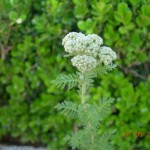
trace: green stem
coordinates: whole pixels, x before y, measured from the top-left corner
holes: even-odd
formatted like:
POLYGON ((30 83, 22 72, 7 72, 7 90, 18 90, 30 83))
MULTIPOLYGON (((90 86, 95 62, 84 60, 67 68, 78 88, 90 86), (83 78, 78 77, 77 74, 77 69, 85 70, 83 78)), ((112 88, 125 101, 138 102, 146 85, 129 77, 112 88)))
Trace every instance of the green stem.
MULTIPOLYGON (((85 96, 86 92, 86 85, 85 81, 82 82, 81 93, 81 102, 83 106, 83 108, 86 102, 85 96)), ((95 143, 94 142, 94 137, 92 133, 91 134, 91 144, 95 143)), ((86 125, 89 126, 90 130, 91 128, 91 124, 86 125)))
POLYGON ((82 85, 81 98, 82 105, 86 104, 85 103, 85 99, 86 87, 86 83, 83 81, 82 85))

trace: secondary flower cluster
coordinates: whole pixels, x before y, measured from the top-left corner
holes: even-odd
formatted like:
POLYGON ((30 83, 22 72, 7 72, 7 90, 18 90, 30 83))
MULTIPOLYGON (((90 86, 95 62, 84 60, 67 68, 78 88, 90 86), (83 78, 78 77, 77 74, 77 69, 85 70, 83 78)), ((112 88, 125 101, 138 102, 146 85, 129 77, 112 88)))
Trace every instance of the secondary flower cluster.
POLYGON ((72 65, 77 67, 79 71, 84 72, 90 71, 91 70, 96 67, 97 63, 97 60, 91 56, 83 55, 78 55, 76 56, 71 59, 72 65))
POLYGON ((84 73, 89 71, 96 67, 98 63, 98 62, 102 63, 106 66, 112 63, 112 61, 116 59, 117 58, 116 54, 110 47, 102 46, 101 46, 103 43, 103 39, 97 35, 95 34, 91 34, 86 36, 83 34, 81 33, 71 32, 65 36, 62 42, 62 45, 64 45, 65 51, 69 53, 74 56, 71 60, 73 66, 75 66, 79 69, 78 70, 84 73))

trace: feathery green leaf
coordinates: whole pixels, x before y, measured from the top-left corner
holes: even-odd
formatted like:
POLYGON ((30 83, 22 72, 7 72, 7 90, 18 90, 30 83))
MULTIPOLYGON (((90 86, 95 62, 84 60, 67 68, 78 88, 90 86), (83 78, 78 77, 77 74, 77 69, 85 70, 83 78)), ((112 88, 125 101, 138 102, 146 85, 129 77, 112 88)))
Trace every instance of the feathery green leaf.
POLYGON ((82 125, 89 129, 95 129, 99 127, 100 120, 100 116, 97 110, 91 105, 87 104, 86 108, 79 112, 81 112, 79 115, 80 120, 82 125))
POLYGON ((96 75, 96 76, 104 74, 107 74, 108 72, 113 70, 117 68, 115 67, 118 65, 114 64, 111 64, 107 66, 105 66, 100 63, 101 64, 97 65, 97 67, 93 69, 93 71, 96 75))
POLYGON ((93 82, 94 82, 93 78, 97 77, 96 76, 95 72, 88 72, 83 76, 86 78, 84 78, 87 88, 87 89, 92 86, 93 86, 93 82))
POLYGON ((59 112, 60 110, 62 114, 69 117, 73 118, 77 118, 78 116, 79 111, 77 107, 77 104, 72 102, 65 101, 61 103, 58 103, 55 107, 59 112))
POLYGON ((94 104, 95 109, 97 110, 100 116, 101 120, 102 120, 110 113, 111 109, 111 105, 114 101, 114 99, 112 98, 102 98, 99 102, 99 104, 95 103, 94 104))
POLYGON ((73 88, 74 87, 78 86, 80 84, 81 80, 79 77, 79 74, 78 73, 74 74, 75 73, 67 75, 63 74, 61 74, 56 78, 57 79, 50 82, 56 85, 56 86, 62 89, 66 86, 67 86, 69 90, 73 88))

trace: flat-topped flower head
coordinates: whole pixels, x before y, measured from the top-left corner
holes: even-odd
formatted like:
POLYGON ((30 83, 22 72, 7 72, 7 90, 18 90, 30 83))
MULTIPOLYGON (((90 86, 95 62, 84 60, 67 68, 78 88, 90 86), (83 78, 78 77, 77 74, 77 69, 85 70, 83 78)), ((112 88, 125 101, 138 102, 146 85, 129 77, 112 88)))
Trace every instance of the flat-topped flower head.
POLYGON ((97 60, 91 56, 82 55, 78 55, 76 56, 71 59, 72 65, 78 68, 78 70, 82 72, 83 73, 87 72, 91 70, 96 67, 97 63, 97 60))
POLYGON ((63 46, 64 44, 65 51, 74 56, 71 60, 72 61, 72 65, 77 67, 79 71, 84 72, 90 71, 91 69, 95 68, 98 63, 97 62, 97 61, 105 65, 106 66, 111 64, 113 60, 114 60, 117 58, 116 54, 111 48, 106 46, 102 46, 103 42, 103 39, 99 36, 95 34, 90 34, 86 36, 84 34, 75 32, 69 32, 64 38, 62 42, 63 46))
POLYGON ((92 34, 85 36, 85 35, 81 33, 72 32, 68 34, 64 37, 62 44, 64 45, 65 51, 69 53, 75 55, 73 54, 80 55, 87 55, 92 56, 96 58, 97 57, 100 46, 103 44, 103 39, 97 35, 96 34, 92 34))

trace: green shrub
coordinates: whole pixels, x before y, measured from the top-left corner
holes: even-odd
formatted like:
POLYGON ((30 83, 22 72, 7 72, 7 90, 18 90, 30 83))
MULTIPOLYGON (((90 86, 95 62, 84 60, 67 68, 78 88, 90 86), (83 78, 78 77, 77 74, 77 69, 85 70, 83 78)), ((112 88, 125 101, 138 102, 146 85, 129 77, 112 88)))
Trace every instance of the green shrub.
MULTIPOLYGON (((19 0, 2 0, 0 3, 0 20, 1 24, 0 29, 0 47, 1 51, 0 68, 0 135, 1 139, 7 135, 18 138, 19 137, 21 141, 26 142, 47 144, 54 149, 62 149, 64 144, 62 139, 67 132, 70 132, 73 127, 73 123, 56 113, 54 106, 59 102, 65 99, 72 100, 71 97, 78 100, 78 96, 72 92, 60 92, 55 87, 50 84, 50 80, 55 78, 60 71, 72 72, 71 64, 65 65, 69 62, 63 60, 64 51, 60 41, 69 31, 81 31, 87 34, 92 33, 98 34, 104 38, 105 44, 113 48, 117 53, 119 58, 118 63, 118 70, 113 74, 103 78, 101 83, 101 87, 96 86, 98 90, 91 89, 94 94, 95 99, 100 96, 106 96, 119 97, 114 108, 114 112, 108 120, 107 126, 111 126, 117 129, 116 135, 113 142, 117 149, 134 149, 143 150, 150 149, 149 143, 149 139, 144 136, 140 139, 135 136, 124 138, 123 134, 127 131, 134 133, 138 131, 149 132, 149 126, 150 118, 149 113, 150 109, 150 88, 149 65, 150 55, 149 51, 150 39, 150 0, 118 0, 114 1, 108 0, 94 1, 86 0, 35 0, 25 0, 20 2, 19 0)), ((101 79, 97 79, 98 83, 101 79)))

